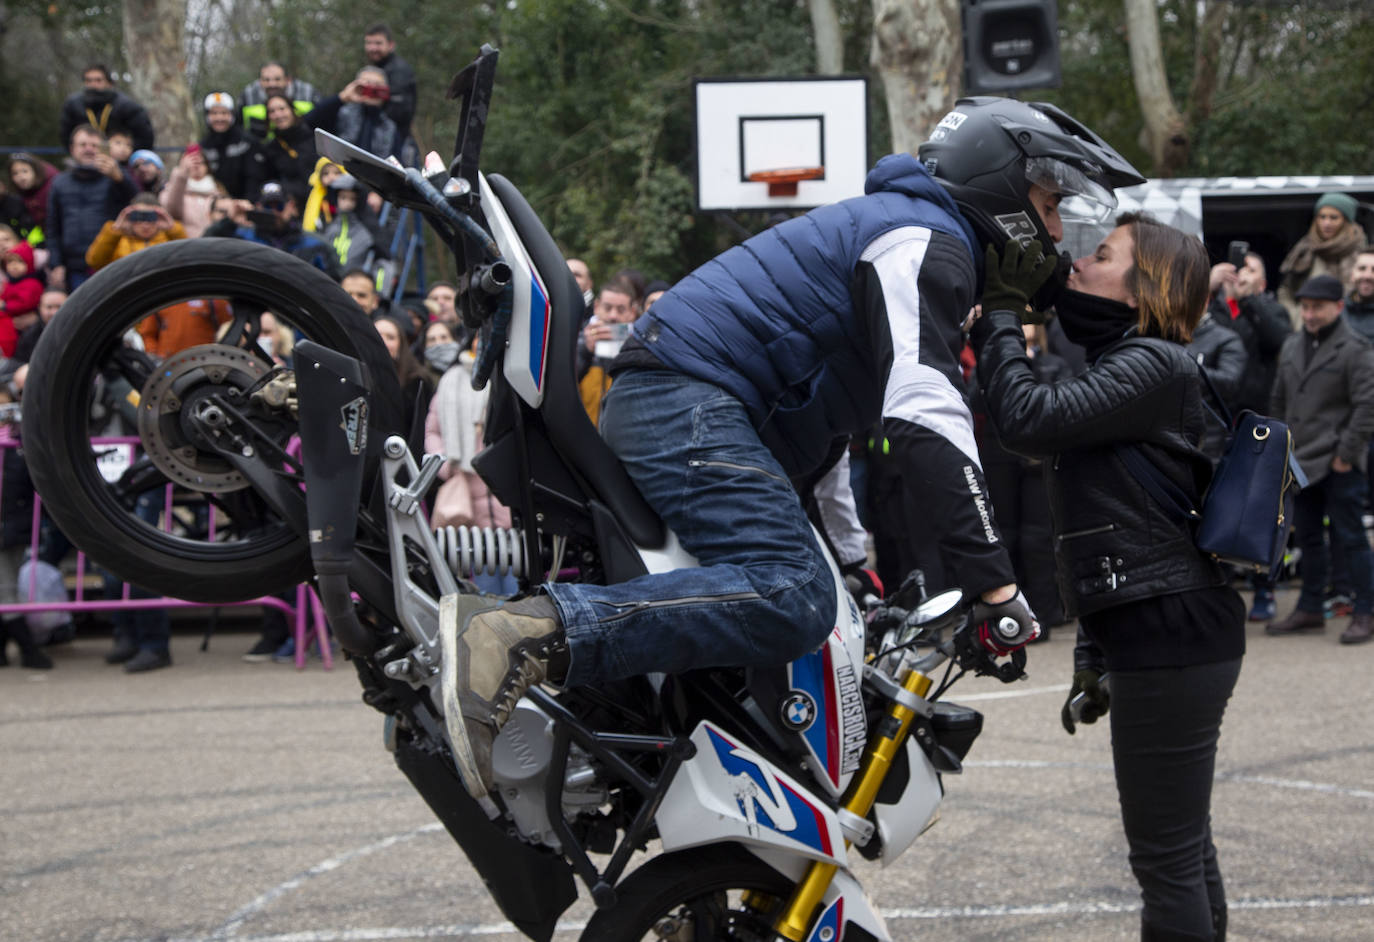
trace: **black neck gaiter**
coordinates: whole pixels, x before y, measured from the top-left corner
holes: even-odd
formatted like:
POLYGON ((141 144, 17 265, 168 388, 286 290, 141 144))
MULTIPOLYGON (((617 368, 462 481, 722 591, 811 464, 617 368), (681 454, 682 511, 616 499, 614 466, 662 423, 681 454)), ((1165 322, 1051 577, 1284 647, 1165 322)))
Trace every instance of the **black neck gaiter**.
POLYGON ((1084 348, 1090 361, 1109 345, 1123 338, 1127 332, 1138 324, 1138 312, 1122 302, 1065 288, 1055 301, 1056 314, 1069 340, 1084 348))

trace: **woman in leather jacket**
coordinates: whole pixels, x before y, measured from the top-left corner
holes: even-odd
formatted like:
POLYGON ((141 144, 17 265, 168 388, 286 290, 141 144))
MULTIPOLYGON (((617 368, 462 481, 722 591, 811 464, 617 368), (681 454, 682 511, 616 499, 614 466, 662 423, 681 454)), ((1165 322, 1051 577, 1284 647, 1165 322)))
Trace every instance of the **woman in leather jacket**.
MULTIPOLYGON (((1069 337, 1087 349, 1089 367, 1085 374, 1053 384, 1038 382, 1025 355, 1021 321, 1035 317, 1026 300, 1050 277, 1055 259, 1042 260, 1037 245, 1024 257, 1017 242, 1008 243, 1002 258, 989 246, 983 314, 971 330, 987 410, 1006 448, 1045 460, 1061 590, 1067 609, 1080 617, 1071 700, 1081 692, 1087 699, 1079 721, 1091 723, 1110 710, 1113 757, 1131 866, 1143 891, 1143 940, 1219 940, 1225 937, 1226 904, 1210 830, 1210 797, 1220 723, 1244 654, 1244 605, 1215 562, 1198 551, 1187 527, 1174 521, 1126 468, 1117 450, 1134 445, 1197 504, 1210 478, 1210 464, 1197 447, 1207 421, 1197 366, 1183 348, 1206 305, 1210 265, 1200 241, 1145 216, 1127 213, 1092 255, 1077 260, 1054 307, 1069 337)), ((1072 735, 1076 721, 1066 701, 1061 720, 1072 735)))

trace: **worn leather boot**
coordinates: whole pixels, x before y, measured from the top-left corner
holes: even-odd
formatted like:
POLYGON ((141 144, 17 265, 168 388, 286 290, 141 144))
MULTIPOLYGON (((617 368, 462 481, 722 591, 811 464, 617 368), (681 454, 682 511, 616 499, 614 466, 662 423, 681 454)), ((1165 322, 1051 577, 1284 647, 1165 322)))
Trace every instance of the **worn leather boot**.
POLYGON ((441 685, 446 722, 457 768, 468 792, 476 799, 484 798, 492 786, 491 744, 525 691, 546 681, 558 683, 566 676, 569 660, 567 644, 552 601, 546 596, 537 596, 495 607, 489 597, 456 594, 443 597, 440 604, 441 685))
POLYGON ((1273 636, 1295 635, 1309 632, 1320 632, 1325 630, 1325 619, 1321 613, 1311 613, 1296 609, 1290 615, 1279 621, 1267 624, 1265 628, 1266 634, 1273 636))
POLYGON ((1374 635, 1374 615, 1368 614, 1355 614, 1351 619, 1349 626, 1341 633, 1339 640, 1341 644, 1351 645, 1369 642, 1374 635))

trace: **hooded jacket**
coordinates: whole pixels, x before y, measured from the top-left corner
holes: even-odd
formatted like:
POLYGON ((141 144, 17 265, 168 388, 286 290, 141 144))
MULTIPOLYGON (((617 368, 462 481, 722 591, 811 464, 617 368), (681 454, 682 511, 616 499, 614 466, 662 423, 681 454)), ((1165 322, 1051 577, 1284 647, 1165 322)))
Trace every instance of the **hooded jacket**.
POLYGON ((62 147, 68 150, 72 132, 82 124, 91 124, 105 136, 116 131, 125 131, 131 135, 134 149, 154 149, 155 141, 153 127, 147 111, 139 102, 114 89, 95 90, 84 89, 71 95, 64 101, 60 119, 60 131, 62 147))
POLYGON ((978 592, 1015 581, 988 501, 958 360, 963 341, 961 326, 976 298, 978 272, 973 233, 945 191, 911 155, 898 153, 879 160, 865 182, 865 195, 826 206, 773 227, 713 259, 678 283, 635 323, 630 350, 639 345, 671 369, 722 387, 745 404, 761 438, 791 475, 803 476, 821 469, 835 442, 882 423, 894 459, 903 469, 903 505, 912 539, 923 544, 922 558, 938 552, 946 568, 943 573, 926 573, 931 583, 978 592))
POLYGON ((124 234, 115 229, 113 221, 107 221, 88 249, 86 255, 86 263, 94 271, 135 252, 170 241, 187 238, 187 234, 181 223, 175 222, 170 230, 156 232, 151 239, 144 241, 132 235, 124 234))
MULTIPOLYGON (((0 258, 0 265, 11 256, 19 257, 26 264, 26 275, 17 279, 10 279, 6 273, 6 282, 0 292, 0 300, 3 304, 2 319, 13 335, 12 319, 37 310, 43 290, 43 283, 35 274, 33 249, 27 242, 19 242, 0 258)), ((12 355, 17 334, 9 339, 8 349, 4 350, 6 356, 12 355)), ((3 346, 4 338, 0 338, 0 346, 3 346)))

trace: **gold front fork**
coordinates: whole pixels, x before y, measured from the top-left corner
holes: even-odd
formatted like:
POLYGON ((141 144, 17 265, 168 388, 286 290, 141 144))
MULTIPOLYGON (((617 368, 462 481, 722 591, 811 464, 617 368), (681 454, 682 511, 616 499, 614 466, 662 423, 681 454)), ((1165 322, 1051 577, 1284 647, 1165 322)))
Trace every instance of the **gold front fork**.
MULTIPOLYGON (((860 770, 851 783, 840 807, 864 819, 871 810, 881 786, 888 774, 895 757, 904 744, 916 713, 909 708, 894 702, 889 705, 885 720, 881 722, 869 742, 860 770)), ((812 863, 774 926, 774 932, 792 942, 803 942, 824 896, 838 867, 834 864, 817 861, 812 863)), ((931 678, 912 669, 903 682, 903 688, 918 697, 924 697, 932 685, 931 678)))

